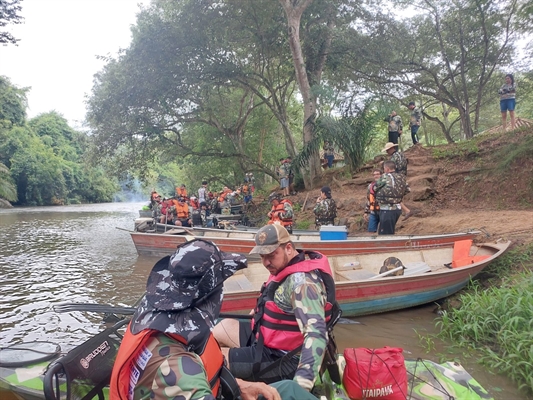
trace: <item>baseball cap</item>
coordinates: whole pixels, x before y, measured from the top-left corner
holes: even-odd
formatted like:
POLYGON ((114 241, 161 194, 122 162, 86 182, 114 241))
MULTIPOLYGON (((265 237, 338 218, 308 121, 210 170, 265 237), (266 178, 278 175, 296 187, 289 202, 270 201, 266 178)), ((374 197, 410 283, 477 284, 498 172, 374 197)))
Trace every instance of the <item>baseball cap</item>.
POLYGON ((263 226, 255 235, 255 240, 256 246, 251 250, 249 254, 257 254, 264 255, 269 254, 275 251, 280 245, 285 244, 291 241, 290 235, 286 229, 282 225, 274 224, 263 226))

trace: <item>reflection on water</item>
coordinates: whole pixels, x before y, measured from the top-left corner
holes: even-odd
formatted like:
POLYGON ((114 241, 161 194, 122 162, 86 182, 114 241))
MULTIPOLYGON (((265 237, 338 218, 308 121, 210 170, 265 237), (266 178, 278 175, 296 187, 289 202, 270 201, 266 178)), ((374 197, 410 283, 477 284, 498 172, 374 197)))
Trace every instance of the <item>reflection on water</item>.
MULTIPOLYGON (((138 260, 128 232, 133 226, 133 221, 138 215, 139 204, 112 203, 108 204, 50 207, 38 207, 18 209, 0 210, 0 272, 2 276, 0 302, 1 345, 32 340, 54 340, 70 347, 99 329, 100 316, 83 313, 58 314, 52 311, 51 306, 61 302, 92 302, 131 305, 140 295, 144 288, 143 260, 138 260), (142 271, 135 274, 131 271, 142 271)), ((153 260, 144 260, 145 271, 150 268, 153 260)))
MULTIPOLYGON (((131 306, 144 291, 147 276, 157 259, 137 256, 135 248, 127 231, 132 229, 134 221, 142 204, 113 203, 107 204, 24 208, 0 210, 0 347, 24 341, 43 340, 61 344, 63 350, 68 350, 102 329, 100 314, 75 312, 58 314, 52 310, 52 305, 64 302, 87 302, 131 306)), ((349 347, 363 347, 376 348, 387 346, 404 348, 405 358, 428 358, 436 361, 459 360, 496 399, 525 399, 506 378, 489 374, 475 362, 475 357, 450 350, 445 344, 438 341, 431 342, 432 349, 429 355, 424 351, 428 346, 419 340, 419 334, 435 333, 433 305, 409 310, 347 320, 336 326, 335 333, 340 350, 349 347)))

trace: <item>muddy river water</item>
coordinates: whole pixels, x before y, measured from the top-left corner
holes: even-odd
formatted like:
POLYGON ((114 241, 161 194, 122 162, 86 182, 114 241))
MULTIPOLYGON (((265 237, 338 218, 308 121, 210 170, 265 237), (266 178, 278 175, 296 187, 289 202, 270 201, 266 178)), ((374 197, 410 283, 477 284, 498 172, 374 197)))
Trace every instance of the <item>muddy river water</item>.
MULTIPOLYGON (((63 351, 68 350, 102 329, 101 315, 83 312, 55 313, 51 306, 64 302, 86 302, 128 306, 133 304, 143 292, 148 274, 157 259, 137 256, 135 248, 127 231, 131 230, 141 204, 137 203, 110 203, 106 204, 0 209, 0 347, 26 341, 43 340, 61 344, 63 351)), ((426 358, 435 361, 457 360, 497 399, 527 399, 519 393, 511 381, 501 376, 492 374, 476 363, 475 356, 452 349, 450 345, 435 339, 422 339, 426 335, 435 333, 435 304, 402 311, 344 320, 336 326, 335 333, 341 351, 346 347, 360 347, 377 348, 385 346, 402 347, 406 358, 426 358)))

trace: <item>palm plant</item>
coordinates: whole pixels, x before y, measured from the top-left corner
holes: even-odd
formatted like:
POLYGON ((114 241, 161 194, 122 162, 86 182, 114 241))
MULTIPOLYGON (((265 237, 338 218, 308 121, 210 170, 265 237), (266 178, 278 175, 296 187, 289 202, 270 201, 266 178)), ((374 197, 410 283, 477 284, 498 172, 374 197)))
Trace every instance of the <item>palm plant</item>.
POLYGON ((16 187, 11 178, 9 169, 2 163, 0 163, 0 197, 11 202, 16 201, 17 199, 17 192, 16 187))

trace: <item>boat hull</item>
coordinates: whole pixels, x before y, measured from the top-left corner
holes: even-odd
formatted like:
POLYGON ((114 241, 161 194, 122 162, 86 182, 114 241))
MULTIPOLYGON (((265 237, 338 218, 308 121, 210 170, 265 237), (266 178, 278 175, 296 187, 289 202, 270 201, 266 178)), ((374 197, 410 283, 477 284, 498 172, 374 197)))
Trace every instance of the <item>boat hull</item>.
MULTIPOLYGON (((476 238, 478 231, 447 234, 427 235, 350 237, 346 240, 320 240, 319 236, 314 235, 291 235, 297 249, 318 251, 326 255, 360 254, 379 253, 412 249, 434 248, 449 245, 459 240, 476 238)), ((172 254, 179 245, 195 238, 200 238, 214 242, 222 251, 248 254, 255 245, 254 232, 215 230, 188 230, 180 234, 131 232, 133 242, 139 255, 161 257, 172 254)))
MULTIPOLYGON (((394 276, 375 279, 365 279, 349 281, 340 279, 336 270, 339 266, 335 256, 330 258, 330 262, 336 281, 336 298, 341 307, 344 317, 353 317, 402 309, 433 302, 447 297, 457 292, 466 286, 470 280, 485 268, 489 264, 505 252, 510 243, 485 244, 476 248, 476 252, 486 255, 486 259, 467 266, 452 269, 444 267, 446 263, 451 262, 453 249, 448 245, 449 259, 446 255, 437 261, 444 266, 431 271, 414 275, 394 276)), ((254 308, 259 294, 259 290, 253 291, 242 291, 226 292, 222 306, 222 312, 233 313, 247 313, 254 308)), ((405 260, 413 260, 417 252, 420 259, 429 259, 432 254, 443 253, 438 249, 428 249, 419 252, 413 251, 395 252, 396 257, 405 260)), ((350 258, 342 257, 340 264, 350 258)), ((385 259, 388 254, 383 254, 380 259, 385 259)))

